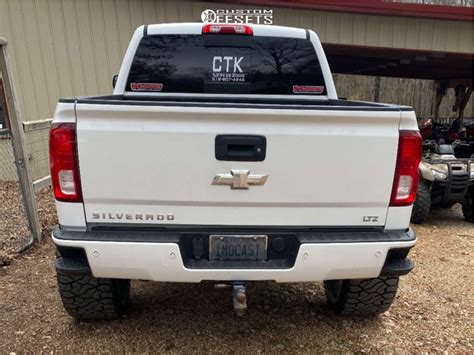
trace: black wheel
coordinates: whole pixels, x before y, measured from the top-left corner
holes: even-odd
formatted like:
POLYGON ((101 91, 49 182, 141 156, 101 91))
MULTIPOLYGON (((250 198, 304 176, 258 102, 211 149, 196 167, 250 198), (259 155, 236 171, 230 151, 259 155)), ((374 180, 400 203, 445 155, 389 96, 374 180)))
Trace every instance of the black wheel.
POLYGON ((399 277, 379 277, 371 279, 345 280, 334 280, 324 282, 328 305, 338 314, 347 315, 375 315, 388 310, 394 299, 397 292, 399 277))
POLYGON ((423 223, 429 215, 431 203, 431 199, 429 186, 423 181, 420 181, 418 187, 417 192, 412 211, 411 220, 412 223, 419 224, 423 223))
POLYGON ((465 220, 469 222, 474 223, 473 205, 474 195, 474 189, 472 186, 468 191, 468 192, 462 204, 462 210, 465 220))
POLYGON ((125 310, 129 302, 130 286, 130 280, 111 279, 103 278, 97 278, 90 276, 65 275, 58 272, 57 276, 59 291, 63 305, 68 314, 77 319, 114 319, 119 317, 125 310))

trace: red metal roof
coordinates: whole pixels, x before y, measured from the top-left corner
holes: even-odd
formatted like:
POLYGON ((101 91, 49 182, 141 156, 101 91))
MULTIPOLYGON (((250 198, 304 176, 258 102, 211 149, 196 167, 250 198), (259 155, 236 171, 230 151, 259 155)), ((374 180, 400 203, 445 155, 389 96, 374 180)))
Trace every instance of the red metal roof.
POLYGON ((306 0, 293 1, 265 0, 240 0, 236 1, 228 0, 223 0, 223 2, 245 4, 263 7, 280 7, 327 11, 367 14, 389 16, 400 16, 465 21, 474 21, 474 7, 437 5, 405 3, 382 0, 363 1, 359 0, 306 0))

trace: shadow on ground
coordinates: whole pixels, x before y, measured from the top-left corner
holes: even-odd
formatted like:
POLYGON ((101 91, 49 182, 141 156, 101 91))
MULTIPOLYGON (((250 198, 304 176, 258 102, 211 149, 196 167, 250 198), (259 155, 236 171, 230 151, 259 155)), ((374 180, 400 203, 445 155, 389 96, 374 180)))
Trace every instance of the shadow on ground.
POLYGON ((135 350, 154 347, 161 343, 161 350, 202 351, 258 351, 310 349, 322 348, 335 349, 348 349, 348 339, 362 346, 367 335, 363 333, 383 330, 383 321, 376 317, 367 319, 335 317, 326 306, 324 292, 320 284, 278 284, 271 282, 255 283, 250 285, 248 291, 248 311, 244 317, 237 317, 232 309, 231 289, 216 289, 212 283, 194 284, 169 284, 138 281, 133 283, 132 290, 133 303, 126 317, 112 322, 74 322, 73 327, 77 338, 88 342, 92 340, 99 342, 103 341, 103 332, 97 332, 98 327, 120 332, 120 338, 135 350), (316 348, 306 346, 315 341, 319 344, 316 348))

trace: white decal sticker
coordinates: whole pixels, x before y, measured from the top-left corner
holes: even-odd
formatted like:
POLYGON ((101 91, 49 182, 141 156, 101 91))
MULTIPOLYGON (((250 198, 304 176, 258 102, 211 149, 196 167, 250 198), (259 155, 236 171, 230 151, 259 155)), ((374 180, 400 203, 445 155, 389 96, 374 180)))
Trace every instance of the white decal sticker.
POLYGON ((245 82, 245 78, 246 74, 243 71, 240 65, 244 57, 226 56, 214 56, 212 60, 212 69, 213 73, 212 77, 212 81, 219 82, 245 82))
POLYGON ((214 10, 210 9, 207 9, 201 12, 201 20, 205 23, 213 23, 217 24, 222 23, 247 24, 254 24, 273 25, 273 9, 218 9, 214 10))

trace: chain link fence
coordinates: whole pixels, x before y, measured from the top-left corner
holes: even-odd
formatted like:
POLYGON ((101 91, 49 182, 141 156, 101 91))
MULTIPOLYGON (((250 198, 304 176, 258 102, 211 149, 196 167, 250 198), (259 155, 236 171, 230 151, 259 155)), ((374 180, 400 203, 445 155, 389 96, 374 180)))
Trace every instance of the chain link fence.
POLYGON ((28 224, 28 220, 23 201, 17 174, 17 169, 15 164, 14 147, 14 140, 10 131, 6 129, 0 129, 0 232, 0 265, 8 263, 8 260, 28 246, 31 241, 31 235, 28 224))
MULTIPOLYGON (((28 225, 28 220, 19 183, 17 168, 15 160, 14 147, 15 142, 11 132, 7 129, 0 129, 0 232, 0 265, 13 255, 20 252, 31 243, 31 235, 28 225)), ((55 211, 52 202, 51 190, 48 188, 50 184, 49 170, 48 137, 51 119, 25 122, 23 126, 25 134, 27 157, 30 163, 34 188, 39 206, 38 210, 42 227, 46 228, 50 224, 55 223, 55 211)))
POLYGON ((50 169, 49 164, 49 129, 51 125, 52 119, 44 119, 46 120, 29 121, 23 123, 24 133, 25 131, 26 146, 28 157, 30 163, 32 174, 33 183, 36 191, 37 191, 46 186, 49 182, 50 169))
POLYGON ((52 216, 56 216, 51 191, 36 193, 40 190, 49 185, 48 133, 51 120, 45 120, 22 123, 22 117, 19 111, 12 77, 6 39, 0 37, 0 265, 8 264, 9 260, 32 245, 35 240, 39 242, 47 227, 54 222, 52 216), (40 223, 41 215, 45 210, 46 214, 40 223), (38 204, 44 206, 38 208, 38 204))

